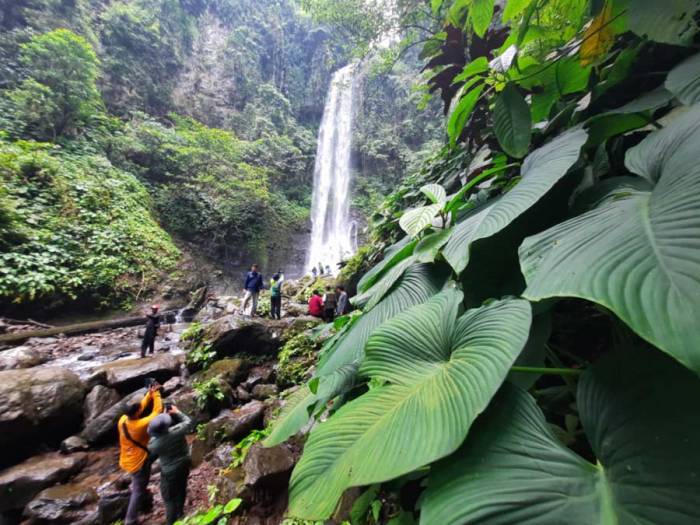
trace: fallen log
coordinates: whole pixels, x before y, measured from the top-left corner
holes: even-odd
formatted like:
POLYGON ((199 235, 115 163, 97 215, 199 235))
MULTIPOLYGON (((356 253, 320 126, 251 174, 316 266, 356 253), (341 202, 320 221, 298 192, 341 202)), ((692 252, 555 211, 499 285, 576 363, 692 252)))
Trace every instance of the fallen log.
MULTIPOLYGON (((0 335, 0 345, 16 345, 24 342, 31 338, 38 338, 55 336, 59 335, 72 336, 112 329, 142 325, 146 323, 146 317, 143 316, 96 321, 60 326, 44 329, 23 331, 0 335)), ((167 311, 161 314, 164 319, 176 312, 167 311)))

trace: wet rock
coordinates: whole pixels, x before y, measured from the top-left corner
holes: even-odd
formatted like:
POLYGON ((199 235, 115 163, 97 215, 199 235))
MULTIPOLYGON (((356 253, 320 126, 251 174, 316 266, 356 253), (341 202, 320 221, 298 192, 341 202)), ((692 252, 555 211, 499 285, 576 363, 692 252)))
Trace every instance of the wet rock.
POLYGON ((181 315, 184 321, 189 322, 193 320, 195 316, 203 306, 206 300, 208 291, 207 287, 201 287, 194 292, 190 301, 186 307, 181 311, 181 315))
POLYGON ((221 471, 215 482, 217 489, 216 501, 222 505, 235 498, 239 498, 246 502, 251 501, 254 495, 252 490, 245 483, 245 473, 242 467, 221 471))
POLYGON ((218 378, 232 387, 235 386, 242 381, 251 365, 245 360, 238 358, 222 359, 213 363, 205 370, 196 373, 192 375, 192 382, 200 382, 210 380, 214 378, 218 378))
POLYGON ((95 346, 85 346, 80 349, 81 355, 77 359, 80 361, 89 361, 93 360, 100 355, 100 348, 95 346))
POLYGON ((295 455, 291 449, 285 443, 274 447, 266 448, 260 443, 255 443, 249 450, 244 461, 243 466, 245 474, 245 484, 250 486, 257 487, 275 488, 285 486, 296 461, 295 455))
POLYGON ((177 406, 179 410, 187 414, 192 419, 194 424, 199 424, 211 420, 211 415, 207 408, 208 407, 202 407, 197 401, 196 394, 192 388, 183 388, 170 395, 165 401, 173 404, 177 406))
POLYGON ((0 471, 0 512, 21 508, 34 498, 43 489, 64 481, 81 470, 85 465, 87 460, 84 454, 63 455, 55 453, 40 456, 36 456, 16 466, 0 471))
POLYGON ((270 398, 265 401, 265 410, 263 420, 263 426, 266 427, 272 423, 278 417, 281 410, 284 405, 284 401, 278 398, 270 398))
POLYGON ((233 314, 224 316, 205 327, 204 332, 204 339, 212 342, 212 348, 220 357, 233 356, 239 353, 244 353, 256 355, 276 355, 282 344, 281 336, 284 330, 285 325, 278 321, 273 321, 256 318, 245 317, 233 314))
POLYGON ((245 382, 245 386, 249 388, 253 387, 259 383, 269 383, 273 378, 273 371, 272 367, 268 366, 256 366, 251 369, 248 377, 245 382))
POLYGON ((62 443, 61 442, 60 451, 65 454, 69 454, 82 451, 89 449, 89 445, 87 441, 83 438, 77 435, 66 438, 62 443))
POLYGON ((262 421, 265 408, 264 404, 258 401, 253 401, 235 410, 224 410, 218 416, 207 423, 192 447, 192 457, 193 465, 198 465, 208 453, 215 449, 217 445, 223 441, 237 442, 244 437, 254 429, 262 428, 262 421))
POLYGON ((105 412, 121 400, 121 397, 116 390, 107 387, 102 385, 97 385, 91 389, 85 399, 83 411, 84 416, 84 420, 86 424, 105 412))
POLYGON ((170 379, 163 384, 163 388, 162 392, 165 397, 180 389, 185 386, 186 382, 181 376, 177 376, 170 379))
POLYGON ((0 456, 0 465, 18 461, 38 444, 46 442, 56 444, 79 429, 82 418, 82 407, 85 394, 85 388, 77 375, 68 370, 54 367, 0 371, 0 448, 3 452, 0 456))
POLYGON ((21 346, 0 352, 0 370, 24 369, 33 367, 42 364, 48 360, 47 356, 34 347, 26 346, 21 346))
POLYGON ((235 391, 235 395, 238 400, 242 402, 247 402, 251 400, 252 398, 251 394, 246 389, 239 385, 235 391))
POLYGON ((88 506, 98 500, 97 492, 91 487, 78 484, 66 484, 48 488, 39 493, 25 508, 24 515, 36 521, 60 524, 72 524, 85 520, 93 511, 88 506))
POLYGON ((114 492, 100 496, 98 507, 98 522, 102 525, 110 525, 122 519, 125 515, 127 510, 129 499, 129 490, 125 490, 118 492, 114 492))
POLYGON ((177 356, 167 353, 160 353, 149 357, 116 361, 102 366, 97 370, 106 372, 106 384, 111 387, 123 392, 127 392, 143 385, 146 378, 152 377, 163 383, 178 373, 180 365, 183 361, 183 356, 177 356))
POLYGON ((273 384, 258 384, 253 387, 252 391, 252 395, 254 399, 263 400, 277 395, 279 392, 277 385, 273 384))
POLYGON ((87 423, 80 436, 91 444, 100 444, 116 438, 117 434, 117 429, 116 427, 119 417, 124 414, 128 405, 135 402, 140 402, 147 390, 143 388, 123 398, 106 410, 98 415, 87 423))
POLYGON ((212 466, 216 468, 221 469, 228 467, 231 463, 233 458, 232 454, 234 449, 235 449, 235 445, 231 443, 225 443, 215 449, 209 456, 209 460, 212 466))

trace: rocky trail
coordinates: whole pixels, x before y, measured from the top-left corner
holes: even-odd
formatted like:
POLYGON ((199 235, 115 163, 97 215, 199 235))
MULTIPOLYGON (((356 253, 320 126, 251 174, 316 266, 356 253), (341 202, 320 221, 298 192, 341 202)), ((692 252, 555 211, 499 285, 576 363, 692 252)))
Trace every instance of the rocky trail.
MULTIPOLYGON (((320 320, 304 315, 303 287, 290 282, 293 297, 284 300, 282 321, 239 315, 239 297, 210 297, 199 302, 198 311, 190 311, 192 323, 179 322, 162 325, 154 354, 140 358, 141 327, 129 326, 69 337, 62 335, 29 339, 19 346, 0 348, 0 507, 0 525, 51 524, 111 525, 123 518, 128 500, 129 477, 118 469, 116 422, 129 402, 142 398, 146 378, 154 377, 162 384, 165 400, 175 404, 198 424, 189 438, 194 466, 189 481, 188 513, 239 497, 245 501, 243 517, 232 519, 230 523, 280 523, 286 507, 286 483, 301 449, 290 443, 269 449, 254 443, 241 463, 232 468, 233 450, 240 440, 269 424, 284 403, 282 392, 290 382, 277 380, 277 354, 286 341, 317 326, 320 320)), ((163 523, 163 511, 158 488, 159 475, 157 462, 149 486, 154 497, 151 514, 142 516, 142 524, 163 523)), ((12 333, 36 326, 12 326, 12 333)))

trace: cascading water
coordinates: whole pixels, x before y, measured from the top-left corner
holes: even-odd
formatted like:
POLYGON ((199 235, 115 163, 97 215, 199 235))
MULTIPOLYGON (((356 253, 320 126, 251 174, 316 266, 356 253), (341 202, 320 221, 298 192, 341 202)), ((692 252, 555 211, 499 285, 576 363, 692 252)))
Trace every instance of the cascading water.
POLYGON ((336 272, 338 263, 352 255, 356 251, 355 224, 350 220, 349 213, 351 166, 351 145, 353 120, 355 81, 355 65, 351 64, 334 73, 325 106, 319 134, 314 173, 314 182, 311 213, 312 227, 311 239, 306 264, 308 270, 320 263, 324 266, 329 266, 332 272, 336 272))

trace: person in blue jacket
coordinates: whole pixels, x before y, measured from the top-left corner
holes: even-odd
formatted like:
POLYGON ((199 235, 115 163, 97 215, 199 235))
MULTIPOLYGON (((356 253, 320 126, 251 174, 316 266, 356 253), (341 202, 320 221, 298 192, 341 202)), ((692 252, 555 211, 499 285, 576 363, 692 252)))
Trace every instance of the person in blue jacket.
POLYGON ((244 297, 241 309, 243 315, 247 313, 248 304, 252 303, 249 315, 253 316, 256 314, 259 294, 264 287, 263 276, 258 272, 258 268, 257 264, 253 264, 250 271, 246 273, 244 284, 244 297))

